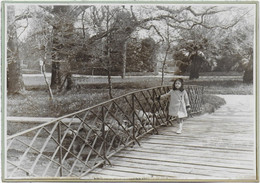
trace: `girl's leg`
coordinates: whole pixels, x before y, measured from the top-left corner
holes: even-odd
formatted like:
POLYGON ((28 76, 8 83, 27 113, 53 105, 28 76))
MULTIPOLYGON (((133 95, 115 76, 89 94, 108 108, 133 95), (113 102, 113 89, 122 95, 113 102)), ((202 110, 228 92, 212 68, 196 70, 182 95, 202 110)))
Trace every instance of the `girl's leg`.
POLYGON ((183 120, 182 118, 179 118, 177 119, 178 121, 179 128, 176 133, 179 134, 183 133, 182 132, 183 120))

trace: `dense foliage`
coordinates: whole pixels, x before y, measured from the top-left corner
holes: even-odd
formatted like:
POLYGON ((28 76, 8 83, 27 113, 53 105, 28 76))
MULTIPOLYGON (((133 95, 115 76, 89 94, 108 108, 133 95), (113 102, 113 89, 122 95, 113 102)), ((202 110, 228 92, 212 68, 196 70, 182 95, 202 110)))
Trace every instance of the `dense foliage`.
MULTIPOLYGON (((20 54, 8 53, 8 57, 16 61, 17 69, 10 77, 8 81, 8 87, 14 86, 22 78, 13 76, 20 74, 19 64, 22 59, 25 67, 38 70, 41 59, 44 63, 48 72, 52 73, 51 85, 53 89, 60 89, 65 86, 68 91, 73 85, 71 78, 72 73, 93 73, 93 67, 97 74, 103 73, 109 75, 113 74, 125 76, 126 72, 153 72, 158 62, 174 62, 180 70, 179 75, 190 71, 190 79, 199 78, 199 71, 245 71, 245 82, 252 82, 254 25, 253 8, 248 5, 241 7, 235 5, 223 6, 208 5, 198 6, 187 5, 161 6, 151 6, 115 5, 104 6, 98 5, 64 5, 28 5, 26 11, 9 11, 8 22, 8 36, 14 38, 18 35, 18 39, 9 39, 9 50, 21 45, 21 49, 16 49, 20 54)), ((23 87, 19 87, 15 92, 19 91, 23 87)), ((13 6, 18 10, 18 6, 13 6)))

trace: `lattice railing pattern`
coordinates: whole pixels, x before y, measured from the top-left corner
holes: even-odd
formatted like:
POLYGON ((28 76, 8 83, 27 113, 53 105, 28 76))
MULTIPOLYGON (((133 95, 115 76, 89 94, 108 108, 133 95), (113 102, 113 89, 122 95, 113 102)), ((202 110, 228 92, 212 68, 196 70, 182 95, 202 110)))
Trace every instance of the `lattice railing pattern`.
MULTIPOLYGON (((139 144, 138 139, 151 132, 157 133, 157 128, 162 125, 167 125, 170 121, 167 114, 168 100, 157 101, 155 97, 164 94, 170 90, 170 86, 163 87, 156 87, 135 92, 113 99, 92 107, 70 114, 49 122, 30 129, 7 137, 6 154, 6 177, 11 179, 15 178, 36 177, 80 177, 85 175, 96 167, 101 167, 105 164, 110 164, 109 158, 122 149, 130 145, 139 144)), ((203 88, 199 86, 187 86, 186 89, 188 93, 193 113, 201 112, 203 88)))

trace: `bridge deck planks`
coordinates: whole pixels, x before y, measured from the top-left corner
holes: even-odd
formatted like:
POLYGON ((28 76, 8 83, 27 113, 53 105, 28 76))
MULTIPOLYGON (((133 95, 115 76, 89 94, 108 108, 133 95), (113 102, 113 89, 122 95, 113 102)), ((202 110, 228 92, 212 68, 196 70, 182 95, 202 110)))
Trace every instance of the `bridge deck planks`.
POLYGON ((157 179, 161 178, 166 179, 241 179, 249 179, 256 180, 256 175, 255 164, 256 160, 255 149, 255 133, 253 113, 249 109, 252 104, 252 100, 238 100, 240 107, 235 107, 237 103, 226 98, 227 104, 214 113, 190 118, 185 121, 183 133, 179 135, 175 133, 177 124, 167 127, 161 127, 158 135, 147 136, 141 140, 141 146, 136 145, 125 149, 110 159, 112 166, 108 165, 102 168, 96 169, 84 178, 96 178, 105 179, 109 178, 118 179, 157 179))

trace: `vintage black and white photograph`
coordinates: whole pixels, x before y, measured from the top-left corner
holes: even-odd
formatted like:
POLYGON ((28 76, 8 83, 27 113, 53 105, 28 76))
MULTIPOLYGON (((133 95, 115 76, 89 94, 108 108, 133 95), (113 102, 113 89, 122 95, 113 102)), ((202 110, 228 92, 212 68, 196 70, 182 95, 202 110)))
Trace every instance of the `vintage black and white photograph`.
POLYGON ((9 181, 15 180, 46 181, 55 180, 59 181, 96 180, 145 180, 172 181, 185 180, 191 182, 195 180, 254 181, 258 180, 257 165, 257 92, 257 57, 257 24, 258 1, 243 2, 237 1, 196 3, 191 1, 180 3, 170 2, 127 2, 123 3, 75 1, 60 3, 56 1, 42 2, 21 2, 3 1, 2 34, 2 132, 4 136, 2 147, 3 163, 3 179, 9 181))

